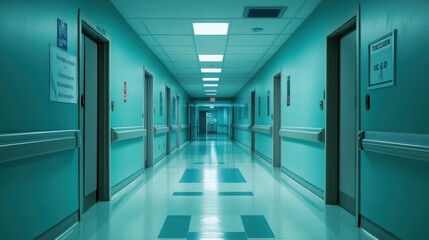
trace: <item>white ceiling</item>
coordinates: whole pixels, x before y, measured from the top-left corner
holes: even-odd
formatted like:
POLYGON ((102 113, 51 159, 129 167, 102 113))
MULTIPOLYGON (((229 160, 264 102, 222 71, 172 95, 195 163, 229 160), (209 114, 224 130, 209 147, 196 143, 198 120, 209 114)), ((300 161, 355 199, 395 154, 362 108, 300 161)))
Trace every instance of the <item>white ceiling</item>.
POLYGON ((315 8, 321 0, 183 0, 110 0, 113 4, 147 45, 160 59, 181 84, 191 97, 210 97, 205 95, 202 77, 220 77, 217 98, 233 98, 237 93, 258 70, 263 66, 315 8), (230 24, 228 36, 195 36, 193 33, 192 22, 225 22, 230 24), (244 7, 260 7, 262 6, 273 7, 286 6, 286 10, 281 18, 243 18, 244 7), (224 54, 224 61, 220 63, 198 62, 198 54, 224 54), (206 67, 222 67, 222 73, 201 73, 200 69, 206 67), (254 32, 251 28, 263 28, 262 32, 254 32))

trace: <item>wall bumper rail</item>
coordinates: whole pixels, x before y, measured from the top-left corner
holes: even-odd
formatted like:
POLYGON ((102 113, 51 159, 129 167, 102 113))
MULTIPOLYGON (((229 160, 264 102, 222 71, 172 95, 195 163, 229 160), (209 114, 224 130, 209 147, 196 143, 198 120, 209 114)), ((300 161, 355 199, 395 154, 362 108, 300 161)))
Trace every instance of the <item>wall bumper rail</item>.
POLYGON ((143 126, 133 126, 129 127, 116 127, 111 129, 111 140, 112 142, 116 142, 125 140, 129 139, 138 138, 144 137, 146 134, 146 128, 145 130, 143 126))
POLYGON ((155 135, 169 132, 170 131, 170 127, 169 127, 165 125, 155 125, 154 128, 154 133, 155 135))
POLYGON ((179 125, 170 125, 170 130, 178 130, 180 128, 179 125))
POLYGON ((30 132, 5 134, 0 134, 0 163, 4 163, 16 160, 37 156, 77 148, 81 146, 81 138, 79 130, 60 130, 56 131, 30 132))
POLYGON ((182 131, 182 129, 187 129, 191 127, 188 125, 179 125, 179 127, 182 131))
POLYGON ((250 129, 250 125, 248 124, 234 124, 233 127, 237 129, 245 130, 249 131, 250 129))
POLYGON ((359 133, 360 145, 360 149, 364 151, 371 152, 375 152, 390 155, 403 157, 420 160, 424 161, 429 162, 429 134, 402 133, 394 132, 365 131, 359 133))
POLYGON ((272 132, 272 125, 255 125, 252 127, 252 131, 259 133, 270 134, 271 136, 272 132))
POLYGON ((279 129, 279 134, 281 137, 290 138, 309 141, 320 142, 325 142, 325 129, 323 128, 318 128, 298 127, 281 127, 280 131, 279 129))

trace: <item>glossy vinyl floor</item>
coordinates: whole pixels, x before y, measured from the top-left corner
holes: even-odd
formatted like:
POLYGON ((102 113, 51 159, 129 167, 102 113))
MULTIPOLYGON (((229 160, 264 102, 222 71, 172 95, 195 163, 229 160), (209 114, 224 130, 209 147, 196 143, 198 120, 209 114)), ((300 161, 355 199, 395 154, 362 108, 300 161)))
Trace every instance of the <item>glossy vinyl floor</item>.
POLYGON ((131 186, 118 194, 109 202, 100 202, 85 213, 81 222, 62 238, 67 239, 238 239, 371 239, 368 235, 355 227, 355 218, 337 206, 327 206, 320 200, 290 180, 277 169, 273 169, 260 159, 244 151, 221 134, 203 137, 171 155, 158 165, 146 171, 144 175, 131 186))

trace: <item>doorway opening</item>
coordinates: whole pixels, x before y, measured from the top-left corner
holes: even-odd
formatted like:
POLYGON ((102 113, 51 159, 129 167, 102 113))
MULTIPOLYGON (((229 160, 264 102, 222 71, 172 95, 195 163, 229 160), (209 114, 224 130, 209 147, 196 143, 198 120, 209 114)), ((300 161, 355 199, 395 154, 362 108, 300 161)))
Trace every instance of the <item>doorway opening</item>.
POLYGON ((79 93, 80 97, 79 124, 79 128, 83 134, 82 137, 82 146, 79 153, 79 177, 80 181, 79 188, 79 201, 80 215, 100 201, 109 201, 111 193, 110 184, 110 132, 109 71, 109 41, 105 35, 95 30, 79 13, 79 57, 80 61, 79 68, 79 93))
POLYGON ((171 123, 171 116, 172 118, 171 111, 171 90, 167 85, 166 88, 166 125, 169 129, 169 130, 166 134, 166 155, 169 155, 171 151, 171 143, 170 145, 171 137, 171 128, 172 130, 171 123))
POLYGON ((357 144, 357 135, 359 127, 359 107, 357 103, 359 78, 359 44, 357 22, 357 16, 355 15, 339 28, 328 36, 327 43, 327 80, 326 99, 327 103, 326 116, 326 194, 325 198, 327 204, 337 204, 355 216, 357 216, 358 210, 358 170, 357 161, 358 157, 357 144))
POLYGON ((145 70, 144 73, 144 95, 143 99, 144 103, 144 127, 146 130, 146 134, 144 138, 144 164, 145 168, 153 167, 154 164, 153 159, 153 138, 154 134, 153 125, 154 110, 153 105, 153 76, 149 72, 145 70))
POLYGON ((273 141, 273 167, 281 167, 281 139, 279 133, 281 126, 281 73, 279 73, 274 76, 273 81, 273 111, 272 115, 273 125, 272 131, 273 141))
POLYGON ((252 130, 252 129, 255 124, 255 119, 256 109, 255 102, 256 94, 255 90, 251 92, 251 114, 250 125, 251 143, 251 152, 254 152, 255 150, 255 131, 252 130))
POLYGON ((180 121, 180 97, 178 96, 176 96, 176 102, 175 109, 176 121, 175 125, 179 126, 178 127, 176 131, 176 149, 179 149, 181 144, 181 138, 180 121))

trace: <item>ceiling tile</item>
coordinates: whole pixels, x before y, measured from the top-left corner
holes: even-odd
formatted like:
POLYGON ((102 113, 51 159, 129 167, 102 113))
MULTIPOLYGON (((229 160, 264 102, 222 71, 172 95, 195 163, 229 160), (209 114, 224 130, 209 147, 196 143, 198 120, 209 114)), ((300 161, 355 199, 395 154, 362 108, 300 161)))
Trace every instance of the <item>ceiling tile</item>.
POLYGON ((195 48, 192 46, 164 46, 163 48, 166 53, 170 55, 177 54, 185 54, 187 55, 196 54, 195 52, 195 48))
POLYGON ((237 54, 227 54, 226 56, 225 54, 224 61, 225 63, 229 61, 259 61, 263 54, 249 54, 245 55, 237 54))
POLYGON ((285 28, 282 33, 283 34, 292 34, 304 21, 304 19, 293 19, 285 28))
POLYGON ((149 46, 152 51, 157 55, 164 55, 166 54, 162 47, 158 46, 149 46))
POLYGON ((177 73, 178 74, 200 74, 200 69, 198 68, 175 68, 175 70, 177 73))
POLYGON ((289 19, 280 19, 282 18, 268 19, 245 18, 247 19, 236 19, 232 20, 230 30, 230 35, 243 34, 250 34, 254 35, 263 34, 277 34, 283 30, 284 28, 290 21, 289 19), (262 28, 263 30, 262 32, 256 33, 251 28, 262 28))
POLYGON ((188 62, 182 61, 178 61, 174 62, 174 64, 175 68, 195 68, 199 69, 200 67, 198 63, 199 62, 191 61, 186 61, 188 62))
POLYGON ((227 46, 226 53, 227 54, 240 54, 244 55, 249 54, 263 54, 267 51, 269 46, 227 46))
POLYGON ((221 62, 200 62, 199 65, 201 68, 223 68, 224 66, 225 65, 221 62))
POLYGON ((288 7, 284 13, 282 17, 283 18, 290 18, 294 17, 306 0, 294 0, 292 1, 288 1, 285 5, 289 6, 288 7))
POLYGON ((193 54, 192 55, 190 54, 173 54, 169 55, 169 57, 173 62, 178 61, 198 61, 197 55, 193 54))
POLYGON ((150 35, 142 35, 140 36, 142 40, 146 43, 147 46, 159 46, 158 42, 150 35))
POLYGON ((264 55, 261 59, 261 61, 268 61, 270 59, 272 59, 270 58, 274 55, 270 54, 268 54, 264 55))
POLYGON ((239 68, 251 68, 255 67, 255 65, 259 62, 255 61, 236 61, 234 62, 230 61, 226 61, 225 63, 224 61, 223 67, 228 68, 236 67, 239 68))
POLYGON ((151 34, 185 34, 183 35, 189 34, 193 34, 192 21, 188 19, 143 19, 143 21, 148 30, 151 34))
POLYGON ((228 36, 194 36, 196 46, 211 46, 222 45, 226 45, 228 36))
POLYGON ((281 46, 277 46, 279 45, 275 46, 271 46, 267 52, 267 54, 274 55, 278 50, 281 46))
POLYGON ((312 11, 316 8, 321 1, 322 0, 306 0, 305 4, 303 5, 302 6, 296 14, 295 17, 298 18, 305 18, 309 16, 312 11))
POLYGON ((276 40, 278 35, 231 35, 229 38, 228 45, 231 46, 238 45, 236 46, 261 45, 271 45, 276 40))
POLYGON ((156 54, 159 59, 164 62, 171 62, 171 60, 168 55, 164 54, 156 54))
POLYGON ((140 19, 127 19, 127 21, 130 25, 136 32, 136 33, 140 35, 143 34, 149 34, 149 33, 142 20, 140 19))
POLYGON ((226 47, 226 45, 217 45, 215 46, 197 46, 196 49, 198 54, 224 54, 226 47))
POLYGON ((153 37, 160 45, 169 46, 194 46, 194 42, 192 36, 190 35, 153 35, 153 37))
POLYGON ((275 42, 274 41, 273 45, 283 45, 286 41, 287 40, 289 39, 290 35, 291 34, 286 34, 288 35, 279 35, 279 36, 275 42))
POLYGON ((230 74, 243 74, 243 76, 248 73, 252 71, 254 69, 252 68, 226 68, 222 70, 225 75, 230 74))

